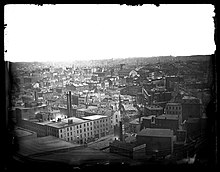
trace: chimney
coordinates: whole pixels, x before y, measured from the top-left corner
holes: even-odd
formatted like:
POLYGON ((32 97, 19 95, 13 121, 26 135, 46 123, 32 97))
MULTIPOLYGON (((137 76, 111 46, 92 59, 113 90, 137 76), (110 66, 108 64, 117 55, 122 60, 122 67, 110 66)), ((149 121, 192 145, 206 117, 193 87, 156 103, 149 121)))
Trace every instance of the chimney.
POLYGON ((71 92, 70 90, 68 95, 68 92, 66 96, 67 96, 67 116, 70 117, 71 115, 71 110, 72 106, 71 99, 71 92))
POLYGON ((122 121, 120 121, 119 124, 119 137, 120 141, 123 141, 123 134, 122 121))
POLYGON ((35 89, 34 94, 34 100, 37 101, 38 99, 37 95, 37 91, 35 89))

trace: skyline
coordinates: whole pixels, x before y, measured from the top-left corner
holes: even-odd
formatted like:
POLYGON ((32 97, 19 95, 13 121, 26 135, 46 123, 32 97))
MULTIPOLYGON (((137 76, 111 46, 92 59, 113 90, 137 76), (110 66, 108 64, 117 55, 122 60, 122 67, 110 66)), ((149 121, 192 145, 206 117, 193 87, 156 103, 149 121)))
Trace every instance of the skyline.
POLYGON ((33 5, 5 5, 5 23, 7 26, 5 30, 4 41, 5 49, 8 53, 5 53, 5 61, 10 61, 14 62, 21 61, 27 62, 36 61, 65 61, 113 59, 135 57, 170 56, 213 55, 216 48, 214 41, 214 5, 161 5, 157 7, 154 5, 130 6, 122 5, 45 5, 41 6, 33 5))

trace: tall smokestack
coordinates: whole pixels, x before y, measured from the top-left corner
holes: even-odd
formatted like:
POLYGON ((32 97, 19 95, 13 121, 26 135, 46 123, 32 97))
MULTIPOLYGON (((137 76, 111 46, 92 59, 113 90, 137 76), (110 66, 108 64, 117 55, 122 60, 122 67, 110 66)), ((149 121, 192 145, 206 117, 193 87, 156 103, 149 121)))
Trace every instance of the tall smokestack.
POLYGON ((67 116, 69 117, 70 116, 69 111, 69 97, 68 93, 66 94, 67 100, 67 116))
POLYGON ((71 110, 72 106, 71 99, 71 91, 68 91, 70 92, 66 94, 67 98, 67 116, 70 117, 71 115, 71 110))
POLYGON ((123 141, 123 132, 122 121, 120 121, 119 124, 119 135, 120 141, 123 141))
POLYGON ((68 113, 69 116, 68 117, 72 116, 71 115, 72 104, 71 99, 71 91, 69 91, 69 96, 68 94, 69 98, 69 115, 68 113))
POLYGON ((38 99, 37 95, 37 91, 34 91, 34 100, 37 101, 38 99))

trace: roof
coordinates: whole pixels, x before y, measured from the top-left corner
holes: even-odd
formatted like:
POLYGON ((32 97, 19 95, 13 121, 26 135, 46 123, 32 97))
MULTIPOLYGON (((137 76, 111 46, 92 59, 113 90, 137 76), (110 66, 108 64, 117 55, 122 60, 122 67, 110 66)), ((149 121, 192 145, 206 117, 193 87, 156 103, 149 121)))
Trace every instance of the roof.
POLYGON ((130 123, 129 121, 129 124, 138 124, 136 125, 141 124, 139 122, 139 118, 138 118, 134 120, 133 119, 130 123))
POLYGON ((69 126, 75 125, 86 122, 89 120, 74 117, 70 117, 70 118, 63 119, 59 122, 51 122, 46 125, 57 128, 61 128, 69 126), (70 120, 72 120, 72 123, 70 124, 68 124, 69 119, 70 120))
POLYGON ((170 102, 168 103, 166 104, 168 105, 181 105, 181 103, 170 102))
POLYGON ((152 117, 156 117, 156 115, 152 115, 148 116, 142 117, 142 119, 152 119, 152 117))
POLYGON ((28 156, 39 153, 42 153, 48 151, 52 151, 60 149, 75 147, 80 146, 77 144, 73 144, 60 139, 53 136, 48 136, 44 137, 39 137, 31 139, 25 140, 19 140, 19 148, 18 153, 23 155, 28 156))
POLYGON ((101 115, 90 115, 92 116, 88 116, 82 117, 83 119, 94 120, 104 118, 108 117, 107 116, 101 115))
POLYGON ((158 119, 165 119, 174 120, 178 120, 179 119, 178 115, 177 115, 163 114, 162 115, 155 117, 158 119))
POLYGON ((189 123, 198 123, 200 119, 198 118, 188 118, 186 122, 189 123))
POLYGON ((132 104, 126 104, 124 105, 123 105, 125 109, 126 110, 133 111, 137 111, 137 107, 136 109, 132 104))
POLYGON ((42 156, 34 157, 34 158, 42 160, 47 160, 45 161, 51 160, 55 162, 63 162, 67 164, 73 165, 88 165, 93 164, 97 165, 98 163, 101 164, 107 162, 111 163, 118 162, 126 162, 130 164, 133 163, 135 163, 134 160, 133 160, 128 157, 113 153, 105 152, 100 150, 96 150, 88 147, 84 148, 80 147, 82 148, 75 148, 77 149, 70 150, 67 152, 59 152, 42 156))
POLYGON ((165 129, 151 128, 147 128, 142 130, 136 135, 141 136, 148 136, 163 137, 173 137, 173 131, 169 129, 165 129))
POLYGON ((29 130, 18 128, 16 128, 15 131, 17 137, 23 137, 33 135, 35 132, 29 130))
POLYGON ((186 104, 200 104, 200 99, 190 96, 184 96, 181 101, 181 103, 186 104))
POLYGON ((161 106, 157 105, 147 105, 146 108, 152 110, 159 110, 163 109, 161 106))
POLYGON ((132 151, 133 149, 136 145, 137 144, 128 143, 116 140, 110 144, 112 146, 123 149, 132 151))

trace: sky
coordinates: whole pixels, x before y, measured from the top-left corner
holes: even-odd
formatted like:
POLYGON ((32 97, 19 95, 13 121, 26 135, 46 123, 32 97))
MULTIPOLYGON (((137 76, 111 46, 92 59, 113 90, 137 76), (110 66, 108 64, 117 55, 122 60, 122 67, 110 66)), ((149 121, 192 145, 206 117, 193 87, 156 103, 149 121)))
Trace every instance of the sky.
POLYGON ((4 33, 4 45, 6 50, 4 60, 14 62, 21 61, 25 62, 36 61, 64 61, 87 60, 135 57, 169 56, 207 55, 214 54, 216 47, 214 40, 214 6, 209 4, 193 5, 161 5, 158 7, 154 5, 131 6, 123 5, 45 5, 41 6, 33 5, 24 5, 20 4, 14 5, 10 4, 5 6, 4 13, 4 22, 7 26, 4 33))

